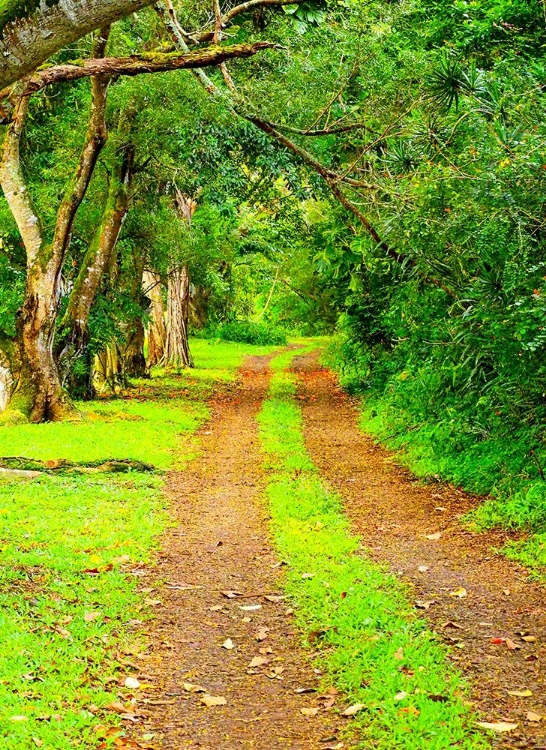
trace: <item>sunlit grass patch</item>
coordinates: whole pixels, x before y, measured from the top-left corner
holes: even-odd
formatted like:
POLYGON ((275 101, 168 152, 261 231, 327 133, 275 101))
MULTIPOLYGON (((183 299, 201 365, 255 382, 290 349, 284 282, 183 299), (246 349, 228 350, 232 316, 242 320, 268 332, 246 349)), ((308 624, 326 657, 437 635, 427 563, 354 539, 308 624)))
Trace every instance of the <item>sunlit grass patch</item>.
MULTIPOLYGON (((344 695, 343 707, 362 703, 362 709, 356 714, 352 728, 362 748, 421 750, 426 747, 435 750, 457 747, 477 750, 488 746, 486 740, 472 729, 474 717, 466 702, 466 685, 446 661, 446 651, 416 615, 408 599, 406 587, 381 567, 368 559, 357 538, 351 534, 339 497, 324 486, 306 451, 303 437, 301 411, 294 401, 295 382, 292 375, 277 371, 272 380, 270 394, 259 416, 261 435, 271 476, 267 489, 274 536, 280 555, 288 564, 286 579, 287 590, 296 605, 297 623, 310 647, 317 651, 317 665, 325 672, 325 682, 334 684, 344 695)), ((282 358, 283 367, 288 364, 287 357, 282 358)))
POLYGON ((131 567, 148 562, 157 538, 167 520, 159 478, 150 475, 108 476, 99 478, 46 476, 33 480, 1 481, 0 488, 0 736, 3 750, 19 750, 39 746, 59 750, 94 747, 97 739, 92 728, 100 720, 110 724, 116 714, 100 710, 129 692, 120 686, 131 669, 122 663, 123 645, 130 636, 129 621, 148 616, 141 613, 142 603, 136 589, 137 578, 127 574, 131 567))

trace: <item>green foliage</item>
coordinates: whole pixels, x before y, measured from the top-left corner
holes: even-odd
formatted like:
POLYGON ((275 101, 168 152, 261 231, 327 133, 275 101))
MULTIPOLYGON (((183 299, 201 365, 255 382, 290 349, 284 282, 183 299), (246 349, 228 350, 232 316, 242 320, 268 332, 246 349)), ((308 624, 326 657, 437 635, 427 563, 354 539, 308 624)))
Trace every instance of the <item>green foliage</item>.
POLYGON ((222 340, 257 345, 282 345, 286 344, 287 338, 286 333, 278 328, 269 324, 250 321, 235 321, 222 324, 203 333, 203 335, 213 338, 218 338, 222 340))
POLYGON ((324 486, 305 449, 302 431, 301 412, 294 402, 295 378, 282 370, 299 351, 282 355, 271 384, 270 394, 260 413, 261 436, 267 457, 266 467, 271 473, 267 491, 271 512, 274 537, 282 558, 289 563, 285 586, 296 606, 296 619, 306 638, 313 632, 323 633, 318 644, 313 643, 313 650, 320 653, 316 664, 326 673, 324 686, 334 684, 346 697, 348 705, 361 703, 365 706, 347 732, 354 743, 352 734, 358 726, 359 747, 420 749, 424 747, 441 749, 453 746, 464 748, 484 748, 489 745, 472 728, 472 717, 465 702, 465 688, 458 674, 447 666, 444 649, 416 617, 408 600, 406 588, 382 568, 368 559, 349 529, 339 498, 324 486), (434 700, 438 693, 446 697, 445 703, 434 700), (397 657, 402 651, 403 663, 397 657))

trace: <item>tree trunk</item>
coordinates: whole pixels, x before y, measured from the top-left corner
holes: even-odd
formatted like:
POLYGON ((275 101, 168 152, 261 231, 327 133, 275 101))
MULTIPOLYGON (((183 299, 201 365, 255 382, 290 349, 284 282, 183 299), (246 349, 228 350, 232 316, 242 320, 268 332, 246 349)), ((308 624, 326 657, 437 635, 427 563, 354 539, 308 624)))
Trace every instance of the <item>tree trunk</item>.
POLYGON ((194 367, 189 348, 188 334, 190 289, 189 271, 185 265, 171 270, 168 281, 167 308, 167 333, 163 363, 168 367, 194 367))
POLYGON ((149 377, 149 373, 144 352, 145 336, 145 331, 143 322, 140 317, 135 317, 128 326, 126 336, 126 342, 123 354, 123 371, 125 376, 141 378, 149 377))
POLYGON ((150 321, 148 327, 148 365, 149 367, 159 364, 164 355, 166 335, 165 315, 161 282, 159 275, 153 272, 145 270, 143 274, 143 289, 151 304, 150 309, 150 321))
POLYGON ((58 347, 63 384, 67 386, 71 394, 83 398, 92 398, 94 394, 92 378, 92 354, 88 353, 89 339, 89 316, 105 272, 110 264, 123 223, 129 207, 131 182, 133 173, 134 155, 135 150, 133 144, 128 144, 122 149, 120 158, 111 175, 108 195, 100 223, 85 255, 78 275, 74 284, 61 326, 61 337, 58 347), (83 363, 84 367, 74 368, 77 362, 83 363), (88 362, 81 362, 85 357, 88 362))
POLYGON ((127 282, 127 289, 133 301, 135 308, 139 310, 141 314, 136 314, 124 324, 125 336, 125 343, 122 349, 122 363, 124 376, 141 378, 149 377, 149 373, 144 352, 145 334, 143 319, 147 305, 147 301, 142 288, 145 258, 143 253, 136 248, 132 256, 132 265, 127 282))
MULTIPOLYGON (((66 186, 58 211, 51 244, 45 242, 43 231, 27 187, 21 165, 20 143, 29 107, 29 97, 21 96, 17 101, 12 122, 5 137, 0 168, 0 183, 21 235, 27 256, 27 271, 24 302, 17 315, 16 340, 20 368, 10 404, 2 416, 2 422, 25 419, 35 422, 75 418, 78 414, 63 390, 53 351, 53 344, 60 293, 60 279, 76 213, 85 195, 99 155, 106 138, 104 119, 107 84, 102 79, 92 78, 92 102, 86 136, 80 158, 72 178, 66 186)), ((101 33, 95 44, 95 54, 104 55, 108 32, 101 33)))

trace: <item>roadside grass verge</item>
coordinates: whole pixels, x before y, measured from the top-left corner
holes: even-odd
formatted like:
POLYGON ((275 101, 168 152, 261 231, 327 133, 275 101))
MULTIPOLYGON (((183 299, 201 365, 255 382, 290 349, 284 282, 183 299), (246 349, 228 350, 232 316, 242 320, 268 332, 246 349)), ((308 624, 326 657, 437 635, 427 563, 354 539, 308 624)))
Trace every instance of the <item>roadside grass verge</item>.
POLYGON ((368 559, 357 538, 351 534, 339 497, 325 487, 305 448, 301 412, 295 401, 295 377, 281 369, 290 363, 288 353, 274 360, 270 393, 259 415, 260 433, 270 477, 266 492, 270 507, 274 538, 282 559, 287 562, 286 589, 296 605, 297 624, 307 645, 316 652, 318 666, 324 673, 325 684, 334 684, 346 699, 346 706, 362 704, 346 732, 364 748, 416 750, 454 748, 481 750, 490 746, 487 740, 473 729, 474 716, 466 701, 466 689, 461 677, 446 661, 446 650, 427 629, 425 623, 416 617, 403 584, 381 567, 368 559))
MULTIPOLYGON (((119 702, 130 710, 134 688, 125 688, 125 679, 135 673, 131 664, 147 646, 141 627, 151 612, 144 593, 138 591, 139 573, 153 560, 159 536, 169 522, 161 474, 133 472, 125 474, 43 475, 34 479, 0 477, 0 745, 3 750, 29 750, 35 746, 50 750, 67 750, 76 748, 113 747, 115 733, 107 737, 108 729, 119 725, 119 702), (107 708, 118 701, 118 709, 107 708)), ((85 416, 79 423, 1 426, 0 430, 0 455, 18 455, 42 460, 65 459, 78 463, 113 459, 131 459, 153 464, 160 470, 183 465, 195 450, 194 433, 210 414, 205 399, 215 387, 236 380, 237 370, 247 353, 262 353, 261 348, 227 344, 193 346, 198 369, 137 382, 123 396, 79 405, 85 416)))
POLYGON ((455 441, 456 434, 464 435, 464 428, 441 420, 436 424, 414 425, 410 416, 393 408, 387 400, 370 396, 364 398, 360 425, 363 432, 378 438, 387 448, 397 451, 399 459, 417 476, 425 480, 439 478, 460 487, 464 490, 485 496, 484 502, 464 519, 477 529, 500 528, 530 532, 527 538, 520 541, 510 541, 499 551, 529 568, 538 579, 546 580, 546 482, 539 477, 532 477, 522 469, 524 437, 520 440, 517 433, 486 440, 470 435, 455 441))
POLYGON ((397 452, 398 459, 418 477, 426 481, 440 479, 484 498, 483 503, 464 519, 476 529, 501 528, 524 532, 525 538, 520 541, 510 541, 499 551, 529 568, 534 577, 546 581, 546 483, 542 477, 546 468, 546 449, 540 424, 508 422, 501 412, 492 413, 485 398, 479 414, 474 413, 472 400, 458 400, 450 388, 438 402, 438 388, 423 375, 407 370, 394 375, 380 387, 375 384, 372 375, 359 365, 355 366, 344 359, 336 339, 324 348, 323 363, 338 372, 342 387, 362 397, 362 415, 360 425, 363 432, 376 438, 386 447, 397 452))

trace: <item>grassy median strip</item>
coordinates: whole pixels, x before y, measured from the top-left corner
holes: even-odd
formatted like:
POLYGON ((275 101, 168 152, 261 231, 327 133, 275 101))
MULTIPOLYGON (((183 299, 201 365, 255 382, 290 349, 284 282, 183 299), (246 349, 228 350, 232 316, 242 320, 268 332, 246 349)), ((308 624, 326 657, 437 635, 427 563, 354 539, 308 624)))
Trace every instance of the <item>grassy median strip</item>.
POLYGON ((344 696, 343 710, 351 706, 355 716, 346 731, 358 739, 358 747, 413 750, 437 750, 454 747, 481 750, 489 746, 486 740, 473 729, 475 718, 467 702, 464 682, 446 660, 446 651, 415 614, 404 585, 382 568, 368 559, 357 538, 351 533, 338 496, 325 487, 305 448, 301 412, 295 401, 295 376, 282 370, 298 352, 291 352, 273 360, 273 376, 269 395, 259 415, 261 436, 271 476, 267 489, 274 536, 280 555, 288 564, 286 579, 287 591, 295 603, 297 620, 307 645, 317 652, 317 666, 324 671, 326 684, 333 684, 344 696))

